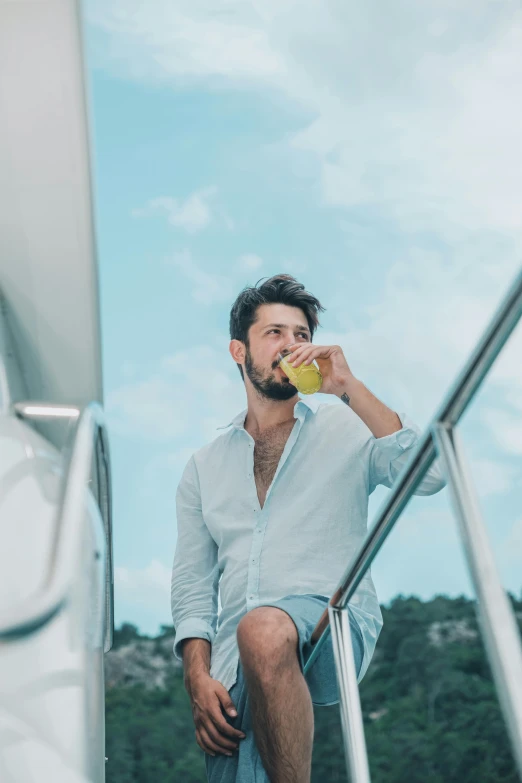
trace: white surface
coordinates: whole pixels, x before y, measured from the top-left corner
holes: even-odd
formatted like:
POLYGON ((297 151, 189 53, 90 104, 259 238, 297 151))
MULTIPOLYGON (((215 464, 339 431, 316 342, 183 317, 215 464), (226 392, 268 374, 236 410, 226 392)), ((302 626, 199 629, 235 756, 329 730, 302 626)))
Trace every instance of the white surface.
POLYGON ((102 389, 97 280, 91 201, 88 142, 77 4, 71 0, 0 0, 0 287, 5 295, 9 321, 30 398, 59 403, 83 404, 91 400, 102 401, 102 389))
MULTIPOLYGON (((0 780, 5 783, 96 781, 104 781, 104 698, 103 651, 105 544, 102 521, 92 495, 86 489, 79 545, 70 566, 67 607, 46 626, 27 638, 0 642, 0 780)), ((1 574, 0 609, 13 607, 41 591, 48 573, 59 502, 59 454, 25 423, 0 415, 0 570, 1 574)))
POLYGON ((0 571, 2 575, 0 595, 0 617, 10 608, 40 591, 49 568, 49 559, 56 523, 56 518, 62 474, 59 454, 50 444, 28 426, 15 418, 0 416, 0 571))
MULTIPOLYGON (((88 140, 78 6, 73 0, 0 0, 0 291, 0 491, 0 617, 6 609, 15 617, 18 604, 28 606, 41 593, 48 577, 61 493, 61 456, 53 444, 64 442, 55 426, 38 425, 48 441, 27 424, 9 415, 12 402, 27 400, 82 406, 92 400, 102 402, 101 356, 97 273, 92 215, 88 140)), ((103 649, 105 542, 100 513, 87 489, 83 498, 79 494, 81 531, 63 565, 66 607, 43 628, 24 639, 0 641, 0 783, 79 782, 102 783, 105 777, 103 649)))

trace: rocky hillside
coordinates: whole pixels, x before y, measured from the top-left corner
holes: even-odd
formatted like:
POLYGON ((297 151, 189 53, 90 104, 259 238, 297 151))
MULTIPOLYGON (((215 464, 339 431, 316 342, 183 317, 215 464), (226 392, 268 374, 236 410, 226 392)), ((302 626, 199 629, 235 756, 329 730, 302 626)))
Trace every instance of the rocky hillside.
MULTIPOLYGON (((163 633, 157 637, 142 636, 136 626, 127 623, 115 632, 114 645, 112 650, 105 658, 105 676, 107 688, 141 685, 148 690, 165 687, 169 675, 182 672, 182 665, 174 656, 172 650, 175 629, 169 626, 163 626, 163 633)), ((439 620, 428 623, 425 630, 427 644, 439 648, 446 644, 476 642, 479 636, 474 617, 456 619, 439 620)), ((379 646, 376 651, 372 665, 374 670, 378 668, 379 664, 383 657, 383 649, 379 646)), ((522 620, 522 612, 516 613, 522 620)), ((378 714, 373 713, 368 717, 372 718, 378 714)))
POLYGON ((141 685, 148 690, 155 688, 165 688, 169 676, 182 670, 182 665, 174 656, 172 651, 173 639, 173 630, 157 638, 141 637, 136 627, 126 623, 115 635, 115 643, 113 648, 105 657, 105 679, 107 688, 141 685))

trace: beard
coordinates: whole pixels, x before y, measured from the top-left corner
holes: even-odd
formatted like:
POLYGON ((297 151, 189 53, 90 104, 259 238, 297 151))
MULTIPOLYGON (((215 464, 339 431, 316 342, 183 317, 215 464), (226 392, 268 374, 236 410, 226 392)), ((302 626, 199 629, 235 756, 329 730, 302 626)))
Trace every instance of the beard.
POLYGON ((245 370, 253 386, 260 395, 272 400, 281 400, 286 401, 296 395, 299 390, 286 379, 280 381, 276 379, 275 375, 271 373, 265 378, 266 372, 254 364, 248 345, 246 349, 245 366, 245 370))

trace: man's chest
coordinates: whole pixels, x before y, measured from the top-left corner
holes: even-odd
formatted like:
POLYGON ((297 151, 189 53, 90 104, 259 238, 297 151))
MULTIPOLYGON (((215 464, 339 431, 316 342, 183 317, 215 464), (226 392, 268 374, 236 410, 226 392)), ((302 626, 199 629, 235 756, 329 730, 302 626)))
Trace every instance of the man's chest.
POLYGON ((286 430, 261 438, 238 433, 232 442, 228 441, 222 450, 215 450, 211 458, 201 464, 199 472, 202 511, 205 523, 218 545, 230 544, 238 560, 243 556, 241 547, 250 545, 252 531, 256 526, 260 509, 264 510, 269 488, 271 497, 275 495, 276 499, 265 518, 282 531, 288 527, 291 519, 302 517, 305 513, 315 519, 319 511, 330 518, 341 516, 340 508, 353 509, 353 503, 366 498, 367 482, 358 453, 357 444, 339 427, 325 431, 321 428, 301 427, 293 433, 291 421, 286 430), (296 512, 297 501, 304 503, 302 511, 296 512), (291 495, 288 490, 291 486, 295 492, 291 495))
POLYGON ((293 421, 279 427, 277 429, 271 430, 256 438, 255 437, 254 460, 254 474, 259 501, 262 507, 266 496, 267 492, 272 482, 287 442, 294 425, 293 421))

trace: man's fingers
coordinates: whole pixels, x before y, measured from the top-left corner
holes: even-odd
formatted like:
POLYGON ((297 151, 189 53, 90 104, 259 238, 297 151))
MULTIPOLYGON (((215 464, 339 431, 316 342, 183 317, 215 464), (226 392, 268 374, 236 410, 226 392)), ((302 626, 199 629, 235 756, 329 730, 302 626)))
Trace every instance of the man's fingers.
POLYGON ((238 740, 244 738, 245 734, 241 731, 228 724, 221 712, 219 701, 217 703, 216 708, 210 712, 210 717, 216 727, 220 733, 238 740))
POLYGON ((205 752, 215 756, 217 752, 221 752, 219 748, 212 741, 208 736, 204 728, 205 727, 200 726, 199 731, 199 735, 201 742, 201 746, 205 752))
POLYGON ((227 690, 217 682, 217 687, 213 688, 213 693, 207 694, 211 697, 202 710, 199 706, 194 712, 198 745, 207 753, 211 755, 219 753, 231 756, 238 749, 239 741, 246 736, 243 732, 228 724, 222 712, 222 705, 229 715, 232 711, 237 712, 227 690))
POLYGON ((220 734, 238 741, 245 738, 245 734, 241 731, 236 729, 228 724, 223 717, 214 713, 210 715, 210 716, 213 723, 220 734))
POLYGON ((232 751, 227 748, 222 747, 211 738, 205 726, 199 726, 199 732, 204 745, 213 751, 223 754, 228 755, 232 755, 232 751))
POLYGON ((212 756, 216 756, 215 752, 211 751, 205 745, 202 740, 198 730, 196 729, 195 733, 198 746, 206 753, 212 756))
POLYGON ((301 346, 288 357, 288 360, 291 365, 296 361, 302 362, 303 361, 316 351, 317 346, 301 346))
POLYGON ((237 711, 234 704, 231 699, 228 691, 219 683, 217 689, 216 687, 215 693, 217 697, 221 707, 232 717, 237 716, 237 711))
POLYGON ((232 740, 223 735, 215 726, 210 716, 206 716, 207 718, 204 723, 204 727, 209 736, 212 740, 214 742, 220 746, 229 750, 236 750, 239 740, 232 740))

